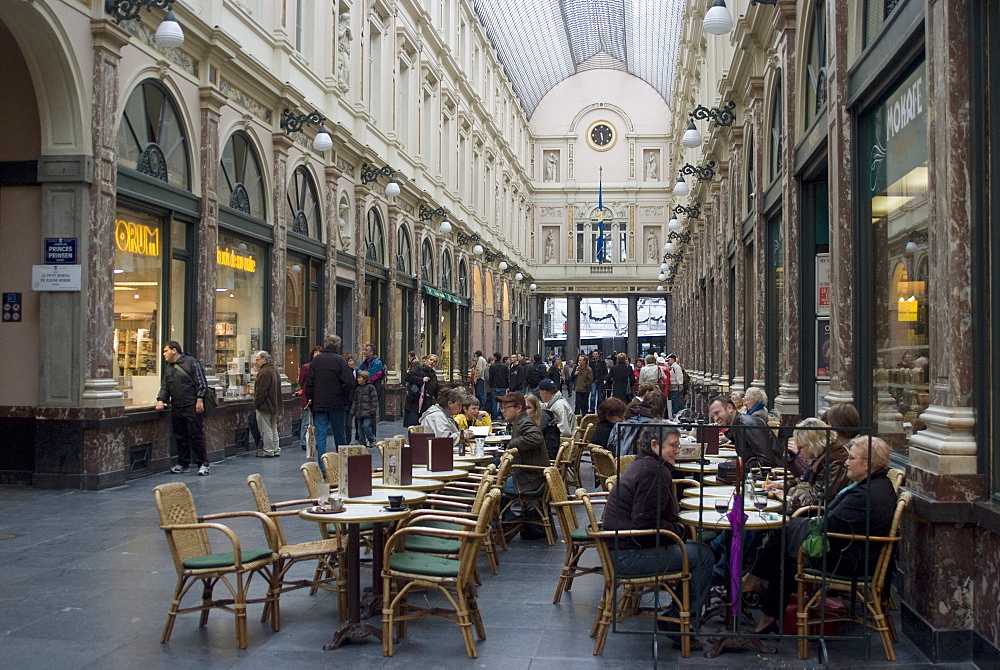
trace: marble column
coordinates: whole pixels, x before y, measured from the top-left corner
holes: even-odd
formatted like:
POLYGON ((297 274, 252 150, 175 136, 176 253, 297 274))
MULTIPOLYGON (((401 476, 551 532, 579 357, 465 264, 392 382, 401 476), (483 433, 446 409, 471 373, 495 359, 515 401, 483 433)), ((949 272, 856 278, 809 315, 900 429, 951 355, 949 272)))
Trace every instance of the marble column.
POLYGON ((566 351, 566 360, 575 358, 580 349, 580 323, 581 319, 580 304, 580 296, 577 294, 567 294, 567 335, 565 353, 566 351))
POLYGON ((403 213, 397 203, 393 202, 388 209, 387 227, 385 232, 389 273, 387 288, 385 312, 387 340, 383 346, 383 351, 378 352, 385 368, 385 383, 397 386, 400 382, 400 374, 401 362, 399 358, 399 344, 402 339, 402 329, 401 316, 395 308, 395 300, 399 290, 398 285, 396 257, 398 253, 396 232, 399 228, 402 222, 403 213))
POLYGON ((285 331, 285 275, 286 271, 288 215, 285 205, 288 185, 288 152, 294 145, 293 141, 286 133, 274 133, 272 137, 274 162, 272 177, 273 188, 272 203, 275 203, 275 210, 272 215, 273 235, 270 284, 271 289, 270 314, 270 341, 268 345, 271 351, 280 351, 284 345, 285 331))
POLYGON ((356 251, 356 265, 353 296, 353 329, 349 333, 345 331, 342 352, 356 352, 360 350, 364 336, 364 318, 368 311, 368 288, 365 271, 366 245, 366 217, 368 208, 375 203, 372 197, 373 191, 370 185, 355 184, 355 193, 354 247, 356 251))
MULTIPOLYGON (((638 331, 638 306, 639 294, 627 294, 628 305, 627 346, 627 355, 633 360, 637 357, 639 352, 638 331)), ((665 318, 664 327, 668 337, 672 336, 668 328, 668 324, 665 318)))
MULTIPOLYGON (((744 138, 744 128, 734 126, 731 130, 732 144, 732 171, 736 176, 734 190, 737 195, 733 198, 734 206, 734 257, 731 261, 733 281, 729 289, 735 293, 735 299, 730 303, 734 308, 729 317, 733 324, 731 329, 733 336, 729 345, 734 353, 730 391, 742 391, 745 387, 745 359, 743 353, 747 345, 747 340, 744 325, 746 321, 745 296, 747 290, 753 290, 746 283, 745 253, 743 249, 742 221, 744 217, 741 194, 744 189, 757 187, 746 183, 747 177, 746 162, 748 158, 744 138)), ((754 118, 753 98, 745 111, 745 124, 751 124, 754 118)), ((754 131, 752 137, 757 138, 758 134, 754 131)), ((728 369, 729 356, 725 362, 728 369)))
POLYGON ((526 348, 531 354, 536 353, 542 353, 544 359, 547 352, 544 351, 544 344, 540 336, 541 332, 542 296, 535 294, 529 294, 528 335, 526 348))
POLYGON ((199 146, 201 170, 201 219, 198 230, 198 248, 196 252, 196 270, 195 303, 197 308, 194 356, 200 360, 205 370, 214 377, 216 362, 215 312, 216 308, 216 251, 218 244, 218 220, 219 216, 218 187, 220 168, 220 144, 219 127, 220 111, 227 99, 215 87, 207 86, 200 89, 200 123, 201 129, 199 146))
POLYGON ((326 219, 326 261, 323 272, 324 286, 324 322, 322 330, 319 334, 319 342, 313 344, 322 345, 322 341, 325 335, 336 333, 337 290, 337 252, 341 234, 340 227, 341 223, 338 199, 338 192, 339 180, 343 176, 343 172, 339 166, 334 163, 326 165, 324 172, 325 183, 324 192, 326 219))
POLYGON ((86 259, 81 259, 86 266, 88 284, 86 369, 81 399, 83 407, 121 407, 124 395, 115 389, 116 382, 114 378, 113 305, 114 224, 116 208, 117 174, 117 140, 119 97, 119 64, 122 48, 129 43, 129 34, 111 21, 103 18, 90 23, 93 42, 93 102, 92 106, 93 178, 90 190, 90 216, 86 259))
POLYGON ((778 365, 779 385, 777 397, 773 399, 774 409, 781 413, 784 421, 797 422, 800 416, 799 397, 801 342, 800 322, 801 308, 800 292, 801 276, 801 222, 799 210, 799 182, 795 177, 795 154, 797 114, 792 111, 797 109, 794 17, 795 13, 794 4, 781 3, 777 9, 775 22, 784 24, 780 27, 779 52, 782 56, 782 92, 784 96, 783 158, 784 174, 782 185, 782 240, 783 288, 780 298, 784 305, 783 323, 778 324, 782 332, 782 344, 778 361, 769 361, 768 365, 778 365))

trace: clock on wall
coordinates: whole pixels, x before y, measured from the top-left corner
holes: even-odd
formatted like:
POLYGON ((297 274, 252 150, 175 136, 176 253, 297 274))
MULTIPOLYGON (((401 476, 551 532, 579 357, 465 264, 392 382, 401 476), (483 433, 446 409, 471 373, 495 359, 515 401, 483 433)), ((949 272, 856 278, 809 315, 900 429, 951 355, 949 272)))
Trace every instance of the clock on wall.
POLYGON ((601 120, 591 124, 587 130, 586 137, 588 143, 595 151, 605 151, 611 148, 615 143, 617 139, 617 132, 612 124, 607 121, 601 120))

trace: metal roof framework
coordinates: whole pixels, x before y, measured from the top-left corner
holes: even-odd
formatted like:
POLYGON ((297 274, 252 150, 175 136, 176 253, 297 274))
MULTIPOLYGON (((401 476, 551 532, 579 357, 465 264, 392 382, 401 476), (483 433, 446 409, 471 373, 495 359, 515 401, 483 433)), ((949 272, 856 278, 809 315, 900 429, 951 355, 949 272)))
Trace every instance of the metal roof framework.
POLYGON ((658 92, 668 105, 672 104, 685 0, 474 0, 475 9, 529 119, 544 96, 564 79, 589 69, 616 69, 625 71, 645 81, 658 92))

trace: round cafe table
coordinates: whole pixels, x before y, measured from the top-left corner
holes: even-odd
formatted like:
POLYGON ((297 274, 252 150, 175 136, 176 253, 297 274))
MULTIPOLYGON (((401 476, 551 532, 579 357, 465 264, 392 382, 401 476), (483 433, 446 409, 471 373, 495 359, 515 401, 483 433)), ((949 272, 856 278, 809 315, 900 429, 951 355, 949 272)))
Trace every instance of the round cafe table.
POLYGON ((344 504, 369 504, 388 505, 390 496, 402 496, 406 505, 417 505, 426 502, 427 495, 423 492, 410 489, 382 488, 377 489, 373 488, 372 494, 365 496, 353 497, 344 499, 344 504))
POLYGON ((453 459, 453 463, 456 468, 463 468, 466 466, 475 467, 481 464, 487 463, 492 461, 494 457, 492 454, 485 454, 482 456, 475 456, 471 455, 461 456, 455 456, 453 459))
MULTIPOLYGON (((698 528, 699 527, 717 530, 730 530, 730 521, 725 514, 720 515, 713 509, 696 509, 694 510, 682 510, 678 517, 679 522, 687 526, 698 528)), ((748 530, 760 530, 774 528, 778 528, 782 525, 784 517, 779 513, 765 511, 762 515, 755 510, 751 513, 747 512, 747 519, 744 523, 744 528, 748 530)))
MULTIPOLYGON (((693 497, 683 497, 678 501, 681 507, 687 509, 702 509, 715 511, 714 502, 719 497, 709 497, 707 496, 703 498, 693 497)), ((744 510, 749 513, 757 513, 758 511, 754 504, 754 498, 748 496, 744 498, 744 510)), ((764 510, 765 512, 778 511, 783 507, 781 501, 769 500, 764 510)), ((732 503, 730 500, 730 510, 732 503)))
POLYGON ((347 564, 347 582, 348 622, 336 630, 330 643, 323 646, 324 650, 336 649, 347 641, 358 643, 370 636, 382 639, 382 628, 361 622, 362 605, 360 583, 360 523, 373 523, 372 553, 373 577, 372 592, 366 596, 365 610, 370 614, 382 604, 382 580, 380 576, 382 571, 385 523, 402 519, 410 515, 410 510, 388 511, 382 505, 362 504, 345 505, 342 511, 335 513, 315 512, 313 508, 300 509, 298 513, 302 519, 323 524, 336 523, 346 525, 348 542, 346 554, 347 564))
POLYGON ((435 479, 447 482, 455 481, 467 478, 469 474, 468 470, 464 469, 455 469, 443 471, 432 471, 423 467, 413 467, 412 472, 415 482, 417 478, 435 479))
POLYGON ((709 463, 705 464, 693 461, 685 462, 681 462, 674 465, 674 470, 681 472, 692 474, 704 473, 707 474, 716 474, 720 463, 725 462, 727 459, 715 457, 706 457, 709 463))
MULTIPOLYGON (((432 492, 445 487, 445 481, 437 479, 427 479, 414 477, 410 485, 386 485, 377 479, 373 480, 372 485, 373 489, 385 489, 389 488, 396 489, 406 489, 425 492, 432 492)), ((467 476, 468 472, 463 475, 467 476)))
POLYGON ((500 445, 510 441, 512 436, 508 435, 492 435, 484 439, 487 445, 500 445))
MULTIPOLYGON (((734 486, 730 485, 728 486, 718 486, 690 487, 685 489, 681 494, 685 497, 697 497, 701 496, 708 497, 729 497, 733 495, 734 491, 734 486)), ((755 493, 760 493, 764 489, 755 489, 755 493)))

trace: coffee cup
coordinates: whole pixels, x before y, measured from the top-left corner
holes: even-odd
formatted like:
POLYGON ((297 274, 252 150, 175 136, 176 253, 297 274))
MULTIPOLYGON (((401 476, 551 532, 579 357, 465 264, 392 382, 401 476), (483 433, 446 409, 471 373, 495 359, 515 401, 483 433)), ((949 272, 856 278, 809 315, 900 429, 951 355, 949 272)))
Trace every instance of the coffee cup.
POLYGON ((398 495, 393 496, 388 496, 389 505, 390 509, 397 510, 404 508, 404 496, 398 495))
POLYGON ((339 511, 343 508, 344 502, 342 497, 338 495, 335 495, 330 498, 330 509, 333 511, 339 511))

